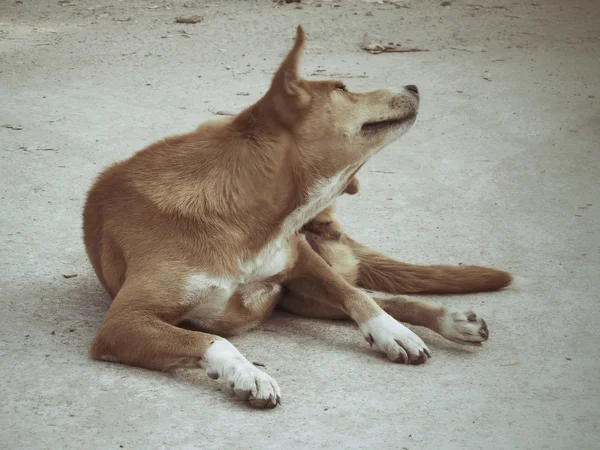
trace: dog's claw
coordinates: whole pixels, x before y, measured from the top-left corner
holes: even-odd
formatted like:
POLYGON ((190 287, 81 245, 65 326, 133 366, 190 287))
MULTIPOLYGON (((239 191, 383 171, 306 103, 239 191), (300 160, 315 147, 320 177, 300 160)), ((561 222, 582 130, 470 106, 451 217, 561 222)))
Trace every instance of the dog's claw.
MULTIPOLYGON (((402 345, 402 344, 397 338, 395 341, 398 345, 400 348, 400 355, 398 355, 402 358, 402 362, 405 364, 408 364, 409 362, 409 358, 408 354, 402 345)), ((393 362, 399 362, 399 359, 397 359, 397 360, 393 362)))
POLYGON ((428 358, 424 351, 420 351, 418 356, 411 361, 412 364, 415 365, 419 365, 425 363, 428 359, 428 358))
POLYGON ((486 340, 489 338, 489 331, 486 323, 482 318, 481 321, 481 327, 478 333, 482 337, 486 340))

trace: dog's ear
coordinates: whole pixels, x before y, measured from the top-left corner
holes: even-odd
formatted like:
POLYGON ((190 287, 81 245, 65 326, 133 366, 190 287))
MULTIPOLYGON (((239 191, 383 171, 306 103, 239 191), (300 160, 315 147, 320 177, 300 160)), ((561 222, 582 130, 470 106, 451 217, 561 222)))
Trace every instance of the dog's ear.
POLYGON ((286 125, 290 125, 300 117, 310 104, 311 98, 310 94, 304 82, 299 76, 298 68, 301 55, 304 47, 305 35, 302 27, 298 25, 294 46, 279 67, 274 76, 269 90, 267 96, 272 99, 271 107, 274 108, 277 117, 286 125))

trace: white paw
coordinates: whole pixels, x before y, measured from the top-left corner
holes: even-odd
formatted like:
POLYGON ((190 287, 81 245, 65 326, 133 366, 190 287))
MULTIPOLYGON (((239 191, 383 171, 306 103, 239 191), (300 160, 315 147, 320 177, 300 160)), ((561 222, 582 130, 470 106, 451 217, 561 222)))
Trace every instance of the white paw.
POLYGON ((365 337, 371 346, 386 354, 389 359, 393 362, 403 362, 406 364, 422 364, 431 356, 430 352, 420 337, 386 313, 382 313, 381 315, 368 321, 360 327, 365 337))
POLYGON ((280 389, 276 381, 271 377, 251 364, 227 339, 217 339, 207 350, 201 363, 208 376, 213 379, 222 378, 227 381, 238 398, 248 401, 251 406, 258 408, 272 408, 281 403, 281 396, 280 389))
POLYGON ((483 342, 487 340, 489 336, 489 332, 485 321, 477 316, 473 311, 463 311, 452 308, 448 308, 445 314, 441 316, 439 320, 440 334, 449 340, 458 343, 468 345, 474 345, 479 346, 483 342))
POLYGON ((250 405, 257 408, 272 408, 281 403, 280 389, 277 383, 272 377, 258 369, 246 361, 246 363, 235 366, 232 374, 227 380, 238 398, 249 402, 250 405))

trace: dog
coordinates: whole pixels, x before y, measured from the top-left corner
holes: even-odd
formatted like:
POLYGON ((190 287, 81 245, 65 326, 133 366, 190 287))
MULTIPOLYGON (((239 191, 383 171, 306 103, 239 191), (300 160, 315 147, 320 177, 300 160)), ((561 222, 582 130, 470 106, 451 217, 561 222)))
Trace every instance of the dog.
POLYGON ((83 232, 86 251, 96 275, 113 300, 90 346, 91 358, 164 371, 179 368, 201 368, 213 379, 224 378, 238 397, 257 408, 272 408, 281 403, 280 387, 273 378, 253 365, 225 337, 245 331, 264 321, 276 307, 305 316, 354 320, 370 345, 394 362, 422 364, 432 355, 423 340, 399 321, 427 327, 455 342, 478 345, 489 337, 485 322, 472 312, 432 306, 409 298, 374 299, 366 290, 396 294, 419 293, 461 293, 501 289, 512 281, 507 272, 476 266, 419 266, 400 263, 362 245, 343 233, 332 206, 339 194, 358 190, 355 174, 374 154, 406 133, 416 120, 419 103, 418 88, 412 84, 395 91, 352 92, 340 81, 307 81, 300 77, 298 67, 305 40, 303 28, 298 25, 294 45, 276 71, 266 95, 237 115, 207 121, 190 133, 168 137, 101 171, 88 193, 83 212, 83 232))

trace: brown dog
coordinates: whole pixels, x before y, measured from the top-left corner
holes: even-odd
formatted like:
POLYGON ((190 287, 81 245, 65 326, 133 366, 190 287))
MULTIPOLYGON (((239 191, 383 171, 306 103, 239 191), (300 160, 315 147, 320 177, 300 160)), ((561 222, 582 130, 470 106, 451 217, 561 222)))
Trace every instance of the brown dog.
POLYGON ((304 42, 302 27, 298 27, 295 44, 273 77, 270 89, 258 102, 235 116, 204 123, 191 133, 167 138, 104 170, 90 190, 84 209, 83 222, 85 247, 97 276, 114 300, 90 347, 92 357, 160 370, 182 367, 200 367, 211 377, 227 379, 237 395, 256 407, 273 407, 280 402, 280 390, 275 380, 254 366, 223 336, 246 330, 266 319, 278 303, 284 309, 315 317, 353 318, 369 343, 393 361, 417 364, 426 361, 430 352, 420 338, 397 320, 427 326, 454 341, 475 345, 488 338, 485 323, 472 313, 449 310, 401 298, 378 302, 357 287, 392 293, 456 293, 498 289, 511 282, 508 273, 480 267, 423 267, 396 262, 362 246, 341 233, 329 205, 344 191, 360 167, 376 152, 405 133, 416 119, 419 101, 418 89, 411 85, 394 92, 383 90, 364 93, 349 92, 340 81, 305 81, 298 76, 298 63, 304 42), (310 238, 317 254, 305 240, 313 219, 335 231, 333 237, 319 229, 310 238), (184 322, 203 332, 182 328, 184 322))

